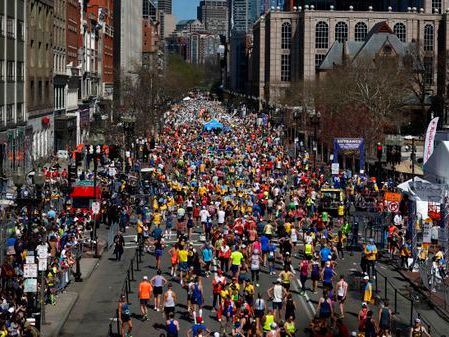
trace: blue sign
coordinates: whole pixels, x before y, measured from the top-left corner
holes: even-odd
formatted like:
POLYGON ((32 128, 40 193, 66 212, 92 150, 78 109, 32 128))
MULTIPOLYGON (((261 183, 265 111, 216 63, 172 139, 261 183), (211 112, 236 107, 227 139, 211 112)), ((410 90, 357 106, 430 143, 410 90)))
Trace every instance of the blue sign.
POLYGON ((365 143, 363 138, 334 138, 334 155, 333 162, 336 163, 338 162, 338 156, 339 152, 343 151, 351 151, 355 150, 359 151, 360 157, 360 164, 359 171, 364 170, 364 145, 365 143))

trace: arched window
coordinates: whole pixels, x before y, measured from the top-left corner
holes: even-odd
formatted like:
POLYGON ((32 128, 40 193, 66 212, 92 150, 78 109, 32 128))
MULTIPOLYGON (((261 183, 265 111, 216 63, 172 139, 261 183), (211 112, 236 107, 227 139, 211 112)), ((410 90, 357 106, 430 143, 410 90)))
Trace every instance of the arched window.
POLYGON ((325 21, 321 21, 316 24, 315 39, 315 48, 319 49, 323 49, 328 48, 328 40, 329 30, 328 25, 325 21))
POLYGON ((288 22, 284 22, 282 25, 281 33, 282 31, 281 48, 283 49, 289 49, 291 48, 292 28, 290 23, 288 22))
POLYGON ((398 38, 401 42, 406 42, 406 28, 404 24, 402 23, 396 23, 394 26, 394 33, 398 38))
POLYGON ((434 29, 432 25, 429 24, 424 27, 424 51, 433 51, 434 43, 434 29))
POLYGON ((348 40, 348 27, 346 23, 344 22, 338 22, 335 27, 335 40, 339 42, 344 42, 348 40))
POLYGON ((366 37, 368 29, 367 30, 367 25, 363 22, 358 22, 355 26, 355 41, 364 41, 366 37))

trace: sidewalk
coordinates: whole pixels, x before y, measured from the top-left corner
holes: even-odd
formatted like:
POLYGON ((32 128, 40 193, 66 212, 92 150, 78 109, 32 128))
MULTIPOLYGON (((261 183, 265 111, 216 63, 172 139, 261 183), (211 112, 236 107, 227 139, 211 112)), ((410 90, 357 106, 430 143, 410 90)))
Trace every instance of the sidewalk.
MULTIPOLYGON (((100 260, 99 258, 94 258, 94 250, 84 248, 83 256, 80 261, 80 269, 82 281, 83 282, 77 283, 73 280, 64 291, 57 296, 56 306, 48 305, 45 306, 45 323, 41 328, 42 337, 58 337, 65 323, 69 317, 73 309, 79 298, 79 291, 77 291, 78 286, 87 282, 90 278, 95 269, 99 266, 100 260)), ((105 251, 106 241, 102 239, 99 239, 98 252, 101 257, 105 251)), ((104 225, 102 225, 99 230, 98 235, 102 237, 106 237, 107 231, 104 225)))

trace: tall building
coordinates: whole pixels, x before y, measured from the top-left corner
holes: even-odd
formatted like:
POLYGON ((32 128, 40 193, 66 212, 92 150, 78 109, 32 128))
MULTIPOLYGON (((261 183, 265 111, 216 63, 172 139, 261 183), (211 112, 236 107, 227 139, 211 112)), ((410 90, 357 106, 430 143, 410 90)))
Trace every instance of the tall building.
POLYGON ((166 14, 172 14, 172 0, 158 0, 157 6, 159 11, 163 11, 166 14))
POLYGON ((176 19, 174 15, 165 13, 164 11, 160 11, 159 16, 160 14, 160 35, 161 39, 165 39, 167 38, 175 31, 176 27, 176 19))
POLYGON ((146 19, 150 19, 154 22, 158 21, 159 20, 158 16, 158 12, 157 5, 153 0, 143 0, 143 18, 146 19))
POLYGON ((149 18, 143 18, 143 25, 142 30, 143 28, 142 57, 142 64, 145 66, 149 66, 153 65, 158 56, 158 52, 160 51, 160 46, 159 25, 158 21, 154 21, 149 18))
POLYGON ((260 8, 260 0, 228 0, 229 20, 229 28, 232 34, 233 31, 238 32, 250 32, 253 25, 259 16, 260 8))
POLYGON ((93 27, 97 41, 98 68, 99 88, 98 95, 104 99, 112 99, 113 91, 113 41, 114 31, 113 24, 114 0, 90 0, 87 9, 87 17, 96 24, 93 27))
POLYGON ((226 0, 202 0, 197 8, 197 19, 203 23, 205 28, 206 32, 217 35, 228 36, 228 8, 226 0))
POLYGON ((25 44, 26 6, 24 0, 11 0, 7 1, 3 1, 0 7, 0 173, 16 172, 23 174, 30 166, 31 162, 29 153, 30 147, 30 133, 26 126, 27 115, 25 109, 26 101, 24 80, 25 76, 26 42, 25 44))
POLYGON ((120 84, 123 77, 131 75, 136 69, 136 67, 140 67, 142 63, 142 12, 143 4, 142 0, 115 0, 114 4, 113 19, 114 36, 113 51, 114 77, 114 101, 119 104, 121 103, 120 84))
POLYGON ((187 57, 186 61, 193 64, 203 64, 207 62, 214 63, 218 62, 218 55, 220 43, 220 39, 219 35, 215 35, 207 33, 200 33, 194 32, 189 35, 189 41, 187 45, 187 57))
POLYGON ((53 153, 54 137, 53 132, 54 128, 54 118, 53 55, 53 24, 54 20, 53 9, 54 1, 42 0, 28 0, 27 5, 27 96, 28 125, 32 127, 33 142, 32 153, 33 158, 36 159, 49 156, 53 153))
POLYGON ((66 7, 67 5, 66 0, 54 0, 54 9, 53 32, 53 71, 54 101, 55 115, 61 115, 65 114, 66 102, 66 88, 67 84, 66 61, 66 13, 67 15, 66 7))

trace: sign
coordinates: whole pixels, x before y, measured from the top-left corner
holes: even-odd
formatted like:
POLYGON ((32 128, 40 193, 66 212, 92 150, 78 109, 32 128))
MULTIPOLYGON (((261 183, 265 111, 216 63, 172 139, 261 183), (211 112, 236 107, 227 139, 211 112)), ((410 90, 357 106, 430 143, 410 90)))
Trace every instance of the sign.
POLYGON ((395 201, 387 201, 386 204, 388 211, 392 213, 395 213, 399 211, 399 203, 395 201))
POLYGON ((47 258, 39 258, 38 261, 38 271, 46 271, 48 266, 47 265, 47 258))
POLYGON ((27 293, 36 293, 37 291, 37 279, 33 278, 29 278, 24 280, 24 292, 27 293))
POLYGON ((31 256, 26 256, 26 260, 25 263, 27 264, 31 264, 35 263, 35 256, 33 255, 31 256))
POLYGON ((81 180, 76 183, 76 186, 92 187, 94 186, 94 182, 92 181, 85 180, 81 180))
POLYGON ((92 211, 94 215, 98 214, 100 211, 100 203, 98 202, 93 202, 92 205, 92 211))
POLYGON ((434 142, 438 124, 439 118, 440 117, 435 117, 435 118, 431 120, 429 124, 427 129, 424 148, 423 163, 424 164, 425 164, 432 154, 434 149, 434 142))
POLYGON ((36 249, 38 257, 41 258, 48 258, 48 247, 45 245, 38 245, 36 249))
POLYGON ((359 171, 364 170, 364 162, 365 150, 364 148, 365 142, 363 138, 334 138, 334 147, 333 151, 334 157, 333 159, 334 163, 338 163, 338 156, 339 152, 352 151, 358 151, 360 160, 359 171))
POLYGON ((336 163, 332 163, 331 166, 331 171, 332 175, 338 175, 339 173, 339 164, 338 162, 336 163))
POLYGON ((395 202, 399 203, 401 200, 401 194, 396 192, 385 192, 384 195, 384 200, 387 201, 391 202, 395 202))
POLYGON ((37 276, 37 264, 34 263, 30 264, 26 263, 28 264, 24 264, 24 278, 36 278, 37 276))
POLYGON ((424 222, 423 227, 423 243, 431 243, 431 223, 429 222, 424 222))

